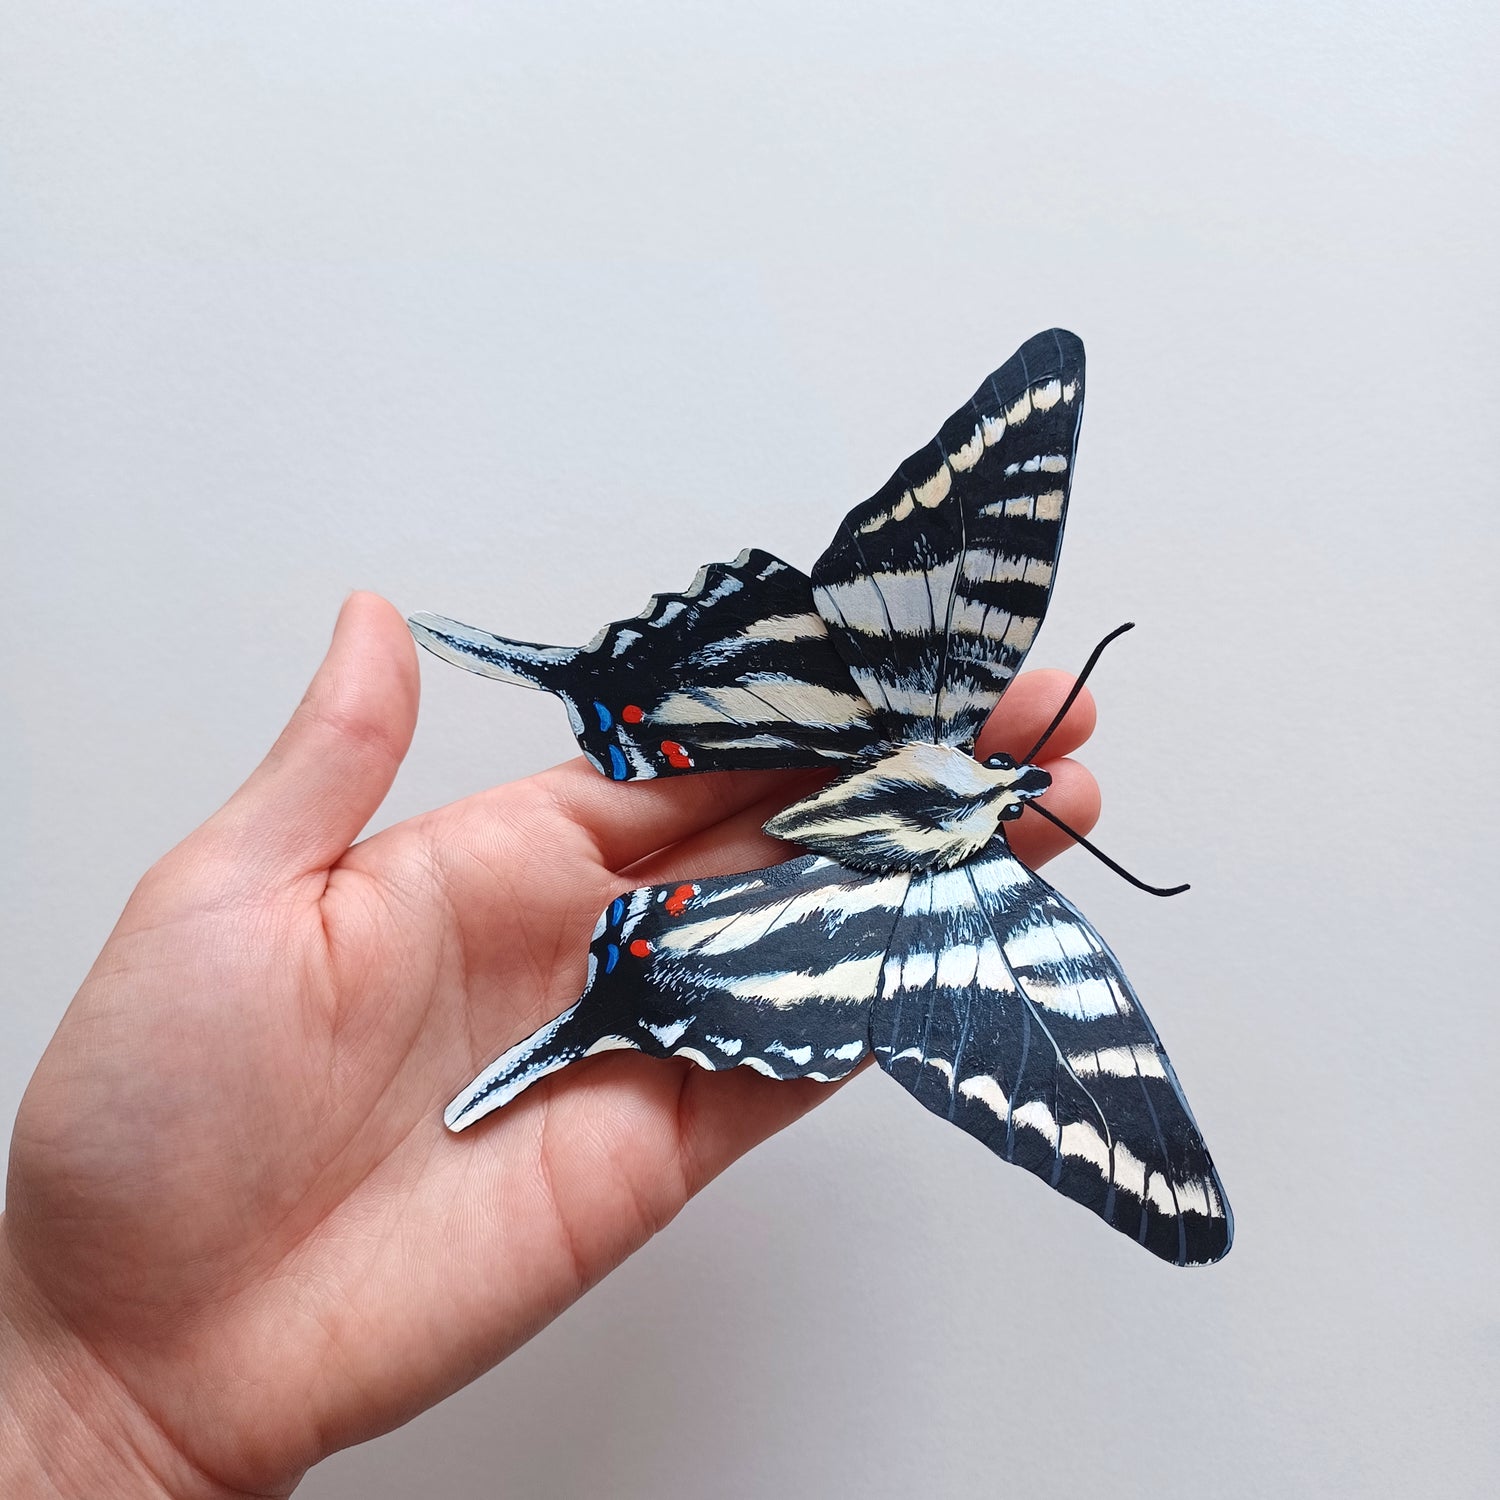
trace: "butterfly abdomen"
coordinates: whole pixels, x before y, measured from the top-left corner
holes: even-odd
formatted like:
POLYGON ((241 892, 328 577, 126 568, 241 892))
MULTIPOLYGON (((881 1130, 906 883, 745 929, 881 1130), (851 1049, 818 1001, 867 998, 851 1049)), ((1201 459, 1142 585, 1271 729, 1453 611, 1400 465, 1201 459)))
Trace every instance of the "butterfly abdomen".
POLYGON ((910 742, 887 748, 886 753, 772 818, 764 827, 772 835, 802 845, 849 868, 877 872, 941 870, 951 868, 975 856, 993 839, 1001 822, 1015 815, 1023 801, 1044 789, 1050 780, 1039 768, 982 763, 955 747, 925 742, 910 742))

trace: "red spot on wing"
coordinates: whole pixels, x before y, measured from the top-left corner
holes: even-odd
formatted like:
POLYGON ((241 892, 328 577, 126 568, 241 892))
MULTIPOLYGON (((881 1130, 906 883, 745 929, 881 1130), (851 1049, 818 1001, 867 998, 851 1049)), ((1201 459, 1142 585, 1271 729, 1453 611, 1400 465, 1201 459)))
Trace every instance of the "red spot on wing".
POLYGON ((670 916, 679 917, 683 914, 688 903, 697 892, 697 887, 690 884, 685 884, 678 887, 666 900, 665 907, 670 916))
POLYGON ((651 945, 646 939, 636 939, 630 944, 629 951, 635 958, 645 958, 651 951, 651 945))
POLYGON ((660 749, 674 768, 691 768, 694 764, 691 757, 680 743, 668 740, 661 742, 660 749))
POLYGON ((639 706, 631 704, 624 707, 621 713, 622 722, 632 724, 640 723, 644 717, 643 711, 639 706))

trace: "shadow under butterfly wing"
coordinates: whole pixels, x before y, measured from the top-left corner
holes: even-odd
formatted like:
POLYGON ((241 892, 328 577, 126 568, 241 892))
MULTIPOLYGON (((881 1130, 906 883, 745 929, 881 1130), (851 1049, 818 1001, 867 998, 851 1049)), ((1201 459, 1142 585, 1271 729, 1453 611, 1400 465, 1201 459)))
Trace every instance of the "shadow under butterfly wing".
POLYGON ((838 649, 891 740, 920 740, 969 747, 1030 648, 1048 603, 1064 522, 1084 393, 1084 347, 1072 333, 1055 329, 1031 338, 951 417, 931 443, 907 460, 872 499, 849 513, 812 572, 813 596, 838 649))
POLYGON ((574 1006, 496 1060, 453 1100, 444 1116, 449 1129, 459 1131, 503 1105, 542 1077, 594 1052, 626 1047, 660 1057, 681 1056, 713 1071, 743 1064, 771 1077, 828 1081, 848 1075, 869 1049, 870 1011, 890 938, 910 876, 865 876, 809 854, 782 865, 744 874, 637 889, 620 897, 603 913, 590 946, 586 988, 574 1006))
POLYGON ((871 1044, 880 1065, 929 1109, 958 1125, 1006 1159, 1024 1167, 1163 1258, 1181 1265, 1218 1261, 1230 1248, 1233 1221, 1221 1184, 1161 1042, 1109 948, 1071 904, 1012 856, 1002 836, 978 859, 943 873, 914 876, 891 942, 872 1019, 871 1044))
POLYGON ((716 770, 808 767, 859 756, 879 740, 868 704, 857 691, 815 608, 807 576, 763 551, 749 549, 731 563, 705 566, 684 593, 655 595, 638 617, 607 625, 583 648, 534 645, 502 638, 438 616, 420 613, 408 621, 418 642, 441 658, 479 674, 552 692, 565 702, 579 747, 600 772, 620 781, 716 770))

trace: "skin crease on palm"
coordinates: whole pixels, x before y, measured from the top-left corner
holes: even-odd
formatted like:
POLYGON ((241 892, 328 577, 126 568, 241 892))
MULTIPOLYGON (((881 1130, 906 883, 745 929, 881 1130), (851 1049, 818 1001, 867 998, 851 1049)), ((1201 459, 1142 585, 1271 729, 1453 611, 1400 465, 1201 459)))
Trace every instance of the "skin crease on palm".
MULTIPOLYGON (((286 1494, 320 1457, 396 1426, 503 1359, 669 1221, 693 1194, 738 1156, 838 1090, 614 1052, 565 1070, 463 1137, 445 1132, 440 1115, 450 1096, 496 1054, 577 999, 596 915, 630 886, 757 868, 789 852, 759 831, 763 819, 818 783, 809 773, 728 773, 616 786, 578 760, 414 818, 350 846, 385 797, 412 737, 419 702, 416 651, 401 616, 377 595, 355 594, 344 606, 328 656, 288 727, 243 789, 144 876, 36 1070, 16 1119, 0 1245, 0 1482, 9 1462, 43 1494, 92 1493, 87 1476, 107 1476, 109 1494, 286 1494)), ((1066 758, 1093 730, 1094 702, 1085 692, 1047 747, 1048 806, 1082 832, 1096 821, 1099 793, 1087 770, 1066 758)), ((1024 752, 1049 721, 1074 679, 1040 670, 1017 679, 979 741, 978 754, 1024 752)), ((1024 817, 1009 830, 1018 856, 1037 866, 1069 843, 1040 817, 1024 817)))

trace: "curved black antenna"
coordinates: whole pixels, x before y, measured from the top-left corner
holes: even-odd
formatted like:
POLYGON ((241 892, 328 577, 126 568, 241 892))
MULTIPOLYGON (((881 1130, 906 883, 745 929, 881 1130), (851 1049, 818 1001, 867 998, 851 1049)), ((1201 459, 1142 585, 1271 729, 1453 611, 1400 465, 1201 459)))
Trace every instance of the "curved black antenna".
POLYGON ((1171 888, 1161 888, 1150 885, 1137 878, 1104 853, 1082 835, 1071 828, 1037 801, 1027 801, 1021 805, 1035 811, 1051 822, 1117 874, 1139 889, 1156 896, 1169 897, 1190 890, 1190 885, 1185 883, 1171 888))
POLYGON ((1127 622, 1118 627, 1103 638, 1093 650, 1073 687, 1044 733, 1019 764, 1025 765, 1034 763, 1034 758, 1061 724, 1081 692, 1088 678, 1108 644, 1124 633, 1134 628, 1134 622, 1127 622))

